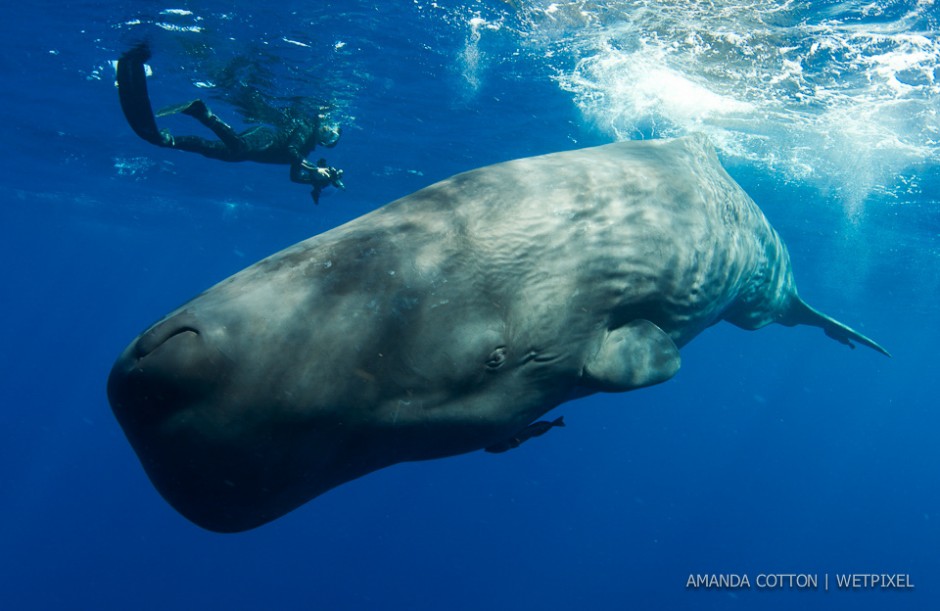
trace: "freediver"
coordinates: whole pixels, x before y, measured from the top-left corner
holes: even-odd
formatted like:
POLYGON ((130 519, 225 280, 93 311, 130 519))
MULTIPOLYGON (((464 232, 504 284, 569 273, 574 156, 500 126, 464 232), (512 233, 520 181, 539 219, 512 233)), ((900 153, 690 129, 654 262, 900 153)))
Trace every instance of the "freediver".
POLYGON ((325 159, 319 159, 315 166, 306 160, 306 156, 318 145, 328 148, 335 146, 340 136, 339 129, 322 123, 319 114, 303 114, 292 108, 275 109, 269 108, 278 119, 274 127, 258 126, 239 133, 212 112, 203 101, 198 99, 163 111, 158 116, 164 116, 178 112, 193 117, 213 132, 219 140, 211 140, 196 136, 173 136, 166 130, 158 129, 147 90, 145 63, 152 55, 147 44, 140 44, 124 53, 117 62, 117 82, 120 104, 127 121, 136 134, 145 140, 158 146, 198 153, 209 158, 232 162, 251 161, 262 163, 290 165, 290 178, 294 183, 312 185, 311 195, 316 205, 323 189, 330 185, 340 189, 346 188, 342 181, 343 171, 327 165, 325 159))

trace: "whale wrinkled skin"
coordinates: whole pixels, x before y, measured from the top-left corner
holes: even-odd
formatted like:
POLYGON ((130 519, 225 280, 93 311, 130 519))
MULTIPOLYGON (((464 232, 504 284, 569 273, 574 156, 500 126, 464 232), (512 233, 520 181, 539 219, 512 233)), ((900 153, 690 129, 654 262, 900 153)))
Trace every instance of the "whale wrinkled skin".
POLYGON ((597 392, 622 392, 669 380, 681 366, 678 349, 721 319, 750 330, 772 323, 816 325, 844 344, 860 343, 887 354, 878 344, 809 307, 797 295, 786 247, 755 204, 724 170, 704 137, 695 136, 669 141, 628 142, 511 161, 456 175, 266 258, 214 286, 159 321, 133 341, 115 363, 107 387, 112 408, 152 482, 165 499, 195 524, 219 532, 242 531, 269 522, 336 486, 397 462, 433 459, 501 445, 558 404, 597 392))

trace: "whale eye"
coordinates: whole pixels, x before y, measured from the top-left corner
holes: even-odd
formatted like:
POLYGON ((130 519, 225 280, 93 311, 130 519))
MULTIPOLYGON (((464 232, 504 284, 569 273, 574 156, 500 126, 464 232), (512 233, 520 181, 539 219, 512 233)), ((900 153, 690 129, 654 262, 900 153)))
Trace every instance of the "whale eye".
POLYGON ((493 350, 487 358, 485 364, 486 368, 491 371, 494 371, 502 366, 506 359, 506 349, 503 345, 493 350))

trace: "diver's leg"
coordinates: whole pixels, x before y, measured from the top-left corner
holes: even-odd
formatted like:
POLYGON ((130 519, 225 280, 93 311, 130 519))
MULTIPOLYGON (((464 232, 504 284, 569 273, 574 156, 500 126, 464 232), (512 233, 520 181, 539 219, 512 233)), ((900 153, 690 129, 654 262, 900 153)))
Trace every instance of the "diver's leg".
POLYGON ((232 149, 224 143, 219 141, 206 139, 194 136, 178 136, 173 138, 172 148, 185 151, 198 153, 206 157, 226 161, 241 161, 244 157, 233 153, 232 149))
POLYGON ((201 100, 197 99, 184 108, 180 112, 196 119, 218 136, 221 141, 234 152, 238 153, 242 153, 247 150, 248 146, 242 137, 230 126, 209 110, 206 104, 201 100))
POLYGON ((159 146, 170 146, 170 139, 157 128, 148 93, 146 80, 145 63, 150 56, 149 48, 145 45, 141 44, 124 53, 118 61, 116 73, 120 105, 128 123, 135 133, 143 139, 159 146))

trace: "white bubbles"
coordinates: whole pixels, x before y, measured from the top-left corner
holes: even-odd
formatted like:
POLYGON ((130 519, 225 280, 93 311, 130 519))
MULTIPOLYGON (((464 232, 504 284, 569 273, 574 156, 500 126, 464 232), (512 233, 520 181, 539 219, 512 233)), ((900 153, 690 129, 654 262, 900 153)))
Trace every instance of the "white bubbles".
POLYGON ((303 48, 311 48, 311 45, 303 42, 285 37, 281 37, 281 40, 286 43, 303 48))
POLYGON ((134 157, 117 157, 113 158, 113 166, 118 176, 130 176, 134 177, 144 175, 157 164, 150 158, 140 156, 134 157))
POLYGON ((675 136, 697 131, 707 133, 728 160, 760 165, 789 180, 810 182, 838 196, 852 213, 873 193, 892 194, 910 191, 910 175, 940 160, 940 44, 933 0, 902 2, 891 0, 828 3, 758 0, 719 2, 634 0, 617 2, 535 2, 520 9, 521 27, 529 44, 553 66, 559 86, 568 91, 587 119, 619 139, 675 136))
POLYGON ((751 115, 756 110, 753 104, 728 92, 712 87, 708 80, 671 67, 660 49, 641 48, 635 51, 623 51, 608 46, 597 54, 581 59, 570 73, 559 75, 558 80, 562 87, 573 93, 578 104, 595 122, 621 139, 666 136, 695 131, 707 131, 709 126, 719 126, 751 115))
POLYGON ((480 87, 483 55, 479 45, 483 32, 487 30, 498 31, 501 27, 499 23, 489 22, 477 13, 467 21, 469 32, 460 59, 462 66, 462 76, 474 94, 480 87))

